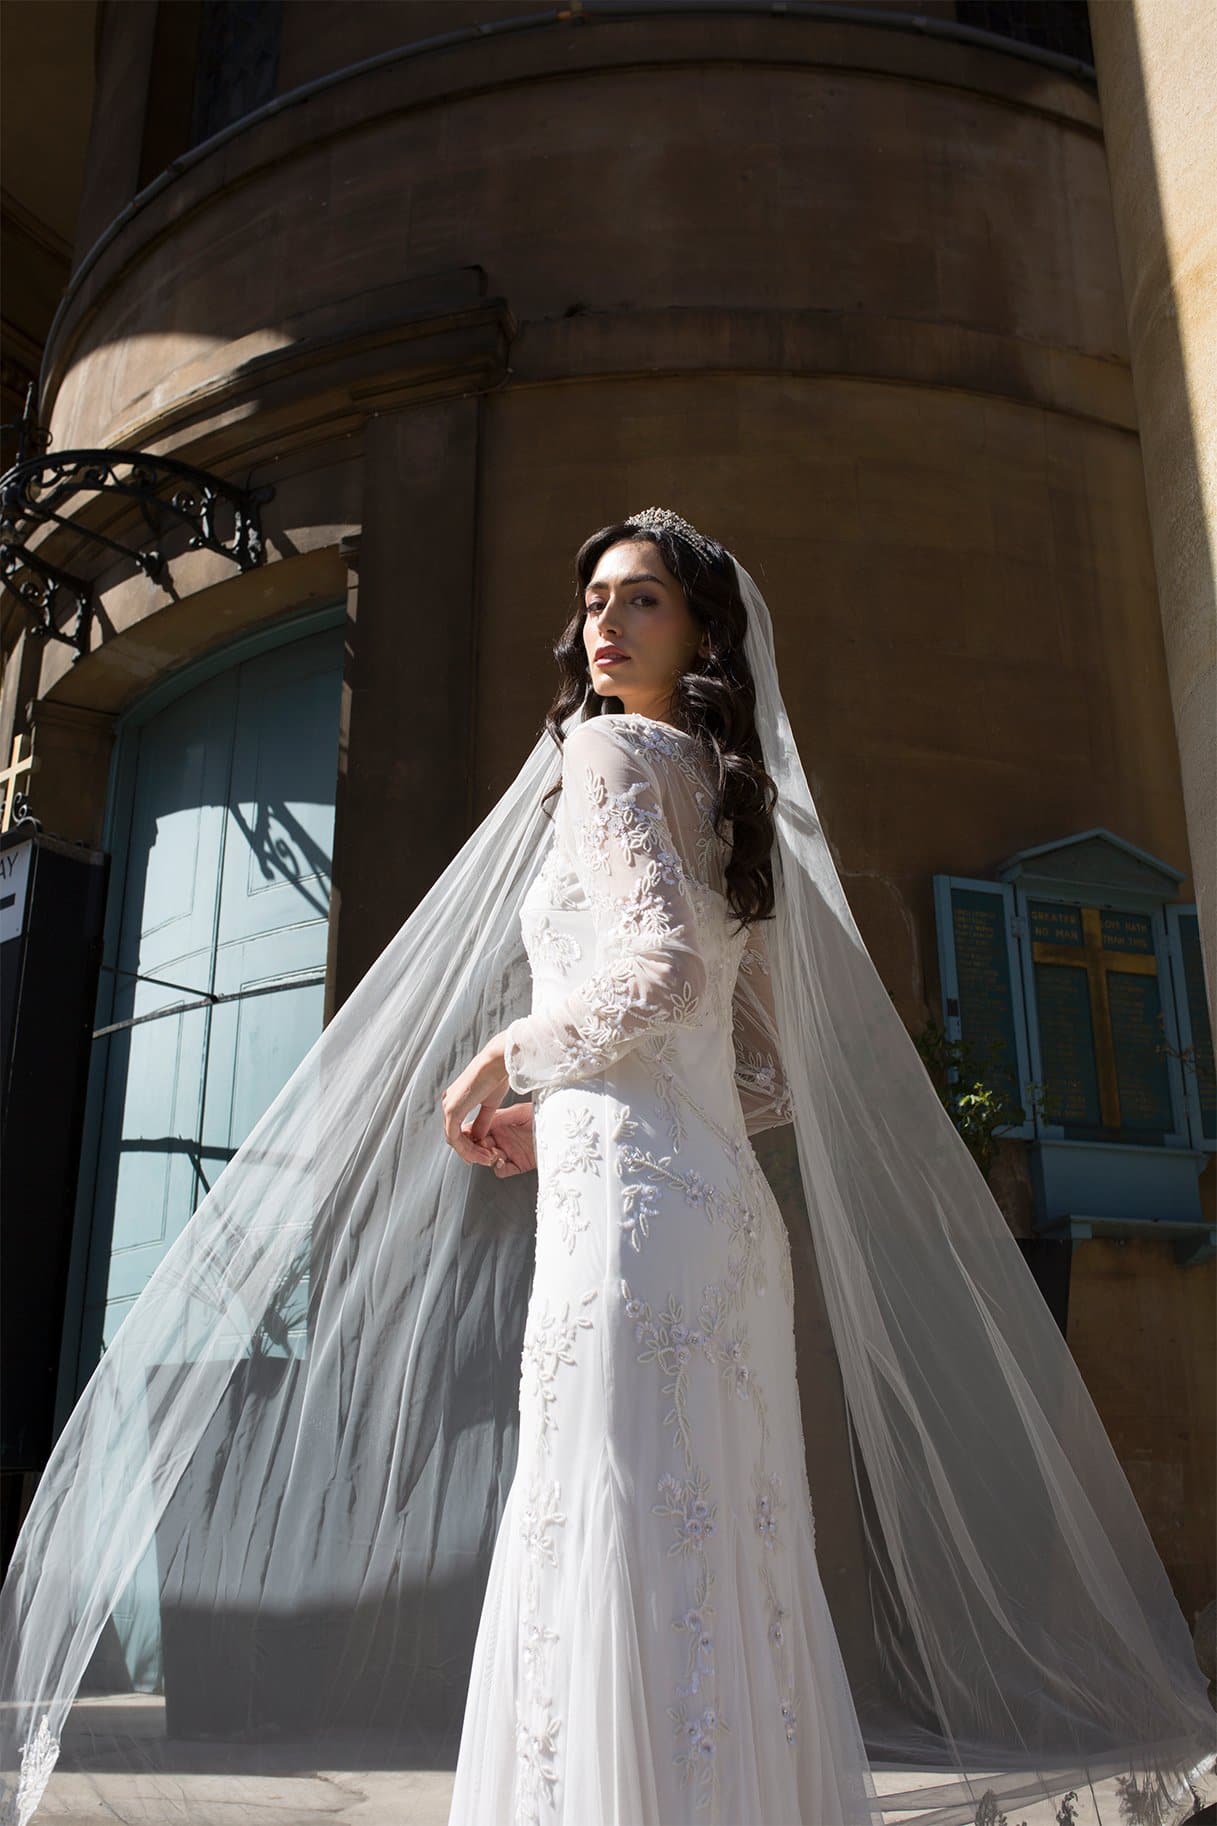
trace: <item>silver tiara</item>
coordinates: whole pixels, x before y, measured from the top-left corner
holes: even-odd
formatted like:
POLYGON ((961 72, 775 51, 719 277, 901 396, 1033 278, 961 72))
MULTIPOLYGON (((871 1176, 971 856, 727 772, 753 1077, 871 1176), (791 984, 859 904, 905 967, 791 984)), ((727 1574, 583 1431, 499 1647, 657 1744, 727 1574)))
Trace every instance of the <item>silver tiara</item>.
POLYGON ((668 508, 653 506, 625 516, 630 525, 662 528, 679 535, 692 545, 706 562, 713 562, 715 552, 712 543, 683 517, 668 508))

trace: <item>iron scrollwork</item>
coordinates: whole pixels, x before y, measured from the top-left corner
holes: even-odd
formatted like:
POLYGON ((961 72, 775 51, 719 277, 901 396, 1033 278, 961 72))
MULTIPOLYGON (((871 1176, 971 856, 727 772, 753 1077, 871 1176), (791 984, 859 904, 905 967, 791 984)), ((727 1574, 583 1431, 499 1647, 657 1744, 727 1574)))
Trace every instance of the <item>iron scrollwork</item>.
POLYGON ((121 448, 47 452, 48 433, 30 422, 29 401, 19 428, 18 460, 0 479, 0 581, 28 608, 33 637, 60 640, 75 648, 77 660, 87 652, 94 606, 93 585, 50 562, 28 542, 40 527, 61 526, 91 545, 130 559, 155 583, 167 578, 166 539, 174 530, 187 529, 186 549, 206 549, 231 559, 243 572, 258 566, 265 556, 258 507, 275 495, 272 484, 245 490, 215 475, 174 458, 121 448), (80 494, 124 497, 135 505, 146 532, 144 537, 116 538, 65 510, 66 504, 80 494), (43 445, 42 455, 25 456, 30 443, 43 445))

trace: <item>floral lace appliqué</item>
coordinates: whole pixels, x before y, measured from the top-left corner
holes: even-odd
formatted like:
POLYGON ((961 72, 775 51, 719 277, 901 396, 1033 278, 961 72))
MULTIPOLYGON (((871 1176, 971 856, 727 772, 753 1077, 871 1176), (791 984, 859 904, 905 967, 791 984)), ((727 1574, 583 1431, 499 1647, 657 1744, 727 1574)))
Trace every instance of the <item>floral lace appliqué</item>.
POLYGON ((542 914, 534 920, 531 929, 531 949, 540 965, 550 964, 559 973, 564 975, 569 971, 571 964, 582 956, 582 948, 574 937, 551 925, 548 915, 542 914))
MULTIPOLYGON (((564 1301, 560 1313, 541 1317, 531 1312, 522 1352, 522 1394, 535 1405, 538 1446, 543 1450, 548 1444, 550 1427, 556 1425, 551 1409, 556 1400, 555 1381, 558 1369, 564 1365, 575 1366, 574 1346, 579 1329, 592 1329, 593 1320, 585 1315, 570 1317, 570 1301, 564 1301)), ((581 1295, 580 1306, 586 1306, 597 1297, 598 1290, 594 1288, 581 1295)))
POLYGON ((690 877, 667 822, 664 797, 641 755, 648 749, 635 722, 628 723, 628 737, 616 721, 595 718, 572 733, 554 842, 540 875, 538 896, 527 896, 526 944, 538 967, 549 962, 560 975, 574 961, 549 915, 570 887, 565 867, 577 878, 582 908, 591 912, 596 946, 596 964, 565 997, 543 996, 529 1015, 510 1022, 504 1057, 512 1089, 522 1090, 575 1081, 599 1073, 657 1032, 699 1025, 713 1011, 714 999, 706 994, 711 967, 703 948, 697 887, 710 891, 690 877))
POLYGON ((551 840, 538 873, 538 881, 554 910, 572 910, 584 906, 585 897, 576 875, 557 840, 555 831, 555 840, 551 840))
MULTIPOLYGON (((662 815, 658 805, 641 802, 649 792, 649 781, 635 780, 618 791, 610 791, 602 775, 589 765, 584 771, 584 800, 588 808, 587 814, 575 820, 576 844, 579 857, 591 871, 609 872, 611 849, 636 854, 657 846, 662 828, 662 815)), ((665 849, 669 869, 674 864, 679 872, 679 860, 665 849)))
POLYGON ((544 1716, 535 1728, 522 1717, 516 1717, 516 1794, 515 1817, 518 1826, 540 1826, 542 1803, 551 1804, 558 1777, 555 1762, 560 1722, 552 1716, 544 1716))
POLYGON ((534 1471, 523 1505, 519 1525, 526 1552, 523 1610, 520 1641, 521 1681, 516 1714, 516 1757, 513 1818, 515 1826, 541 1826, 542 1808, 552 1804, 558 1780, 557 1757, 561 1721, 554 1711, 546 1659, 559 1637, 543 1623, 540 1611, 540 1581, 546 1569, 558 1567, 558 1530, 566 1525, 558 1481, 544 1479, 539 1471, 534 1471))
POLYGON ((709 1501, 708 1484, 704 1473, 698 1469, 690 1478, 681 1481, 669 1473, 660 1478, 659 1501, 652 1505, 652 1512, 673 1519, 675 1534, 668 1548, 669 1553, 684 1553, 698 1550, 714 1534, 717 1505, 709 1501))
POLYGON ((602 1159, 601 1142, 591 1110, 571 1106, 563 1112, 565 1145, 555 1163, 539 1162, 543 1167, 538 1204, 538 1233, 549 1220, 556 1222, 568 1253, 573 1253, 579 1236, 588 1229, 588 1220, 583 1208, 582 1178, 589 1173, 598 1176, 602 1159))
POLYGON ((44 1794, 57 1760, 60 1748, 59 1739, 50 1732, 48 1713, 41 1716, 36 1731, 22 1743, 18 1787, 12 1803, 13 1809, 12 1818, 15 1822, 29 1819, 44 1794))
MULTIPOLYGON (((792 1576, 780 1519, 786 1507, 782 1474, 766 1465, 769 1425, 764 1393, 750 1363, 748 1331, 740 1309, 744 1278, 742 1274, 705 1285, 695 1324, 688 1321, 683 1301, 671 1294, 660 1311, 634 1295, 626 1278, 619 1283, 625 1314, 634 1323, 639 1363, 653 1363, 660 1372, 662 1393, 671 1399, 662 1423, 670 1428, 688 1473, 683 1479, 668 1472, 661 1477, 654 1512, 673 1523, 668 1553, 698 1557, 700 1586, 689 1611, 674 1619, 674 1627, 688 1629, 698 1646, 676 1700, 687 1701, 712 1677, 714 1666, 712 1614, 705 1605, 714 1579, 705 1549, 715 1530, 717 1511, 704 1469, 697 1464, 689 1407, 690 1380, 700 1362, 716 1368, 734 1393, 752 1405, 757 1419, 757 1447, 753 1475, 752 1518, 757 1543, 756 1564, 767 1612, 767 1635, 773 1657, 783 1735, 793 1745, 798 1735, 791 1651, 784 1628, 791 1612, 778 1587, 792 1576)), ((712 1708, 716 1728, 706 1738, 699 1734, 697 1755, 689 1757, 687 1742, 676 1755, 685 1776, 700 1766, 707 1793, 713 1784, 717 1738, 723 1722, 712 1708)), ((686 1732, 694 1716, 683 1703, 667 1708, 679 1732, 686 1732)))

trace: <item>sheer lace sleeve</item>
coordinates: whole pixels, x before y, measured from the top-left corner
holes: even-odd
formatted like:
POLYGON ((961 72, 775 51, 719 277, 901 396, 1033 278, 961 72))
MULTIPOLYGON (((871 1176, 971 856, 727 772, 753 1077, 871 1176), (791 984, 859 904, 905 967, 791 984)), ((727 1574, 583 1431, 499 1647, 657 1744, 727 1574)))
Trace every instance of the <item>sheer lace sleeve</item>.
POLYGON ((749 1135, 793 1120, 793 1108, 779 1048, 768 946, 767 922, 759 921, 751 928, 748 942, 742 954, 733 995, 733 1022, 736 1084, 749 1135))
POLYGON ((592 974, 559 1001, 509 1023, 504 1058, 512 1089, 526 1091, 575 1081, 605 1069, 656 1030, 696 1020, 707 985, 707 966, 698 945, 694 907, 687 891, 685 865, 674 841, 651 765, 661 766, 618 724, 600 716, 579 725, 565 738, 559 832, 592 906, 596 945, 592 974))

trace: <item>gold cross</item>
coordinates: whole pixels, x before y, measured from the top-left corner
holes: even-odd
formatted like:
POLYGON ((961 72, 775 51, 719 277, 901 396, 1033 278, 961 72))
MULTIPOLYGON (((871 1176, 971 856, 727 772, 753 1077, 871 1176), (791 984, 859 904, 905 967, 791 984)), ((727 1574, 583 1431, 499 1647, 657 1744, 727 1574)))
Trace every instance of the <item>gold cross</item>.
POLYGON ((0 831, 6 831, 10 828, 13 804, 17 791, 19 774, 33 768, 33 753, 21 757, 21 748, 25 737, 18 733, 13 739, 10 763, 6 768, 0 769, 0 786, 3 790, 3 808, 0 814, 0 831))
POLYGON ((1084 939, 1081 947, 1036 940, 1031 947, 1034 961, 1086 969, 1088 978, 1089 1001, 1094 1037, 1103 1127, 1119 1130, 1122 1120, 1107 981, 1108 971, 1157 976, 1157 963, 1153 954, 1126 952, 1103 947, 1102 914, 1098 907, 1080 907, 1084 939))

